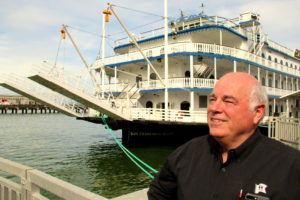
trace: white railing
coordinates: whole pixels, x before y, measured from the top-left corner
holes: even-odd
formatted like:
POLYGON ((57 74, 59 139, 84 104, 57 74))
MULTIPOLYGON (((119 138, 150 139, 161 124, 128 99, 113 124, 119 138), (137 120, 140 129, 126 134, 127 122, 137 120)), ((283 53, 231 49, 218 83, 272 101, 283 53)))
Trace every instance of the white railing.
POLYGON ((207 112, 205 111, 193 111, 179 110, 169 109, 167 114, 165 113, 165 109, 145 108, 134 108, 130 111, 133 119, 140 120, 140 119, 158 121, 162 121, 183 122, 190 122, 203 123, 207 123, 207 112))
POLYGON ((61 198, 68 200, 105 200, 106 198, 100 196, 68 183, 46 174, 40 171, 5 159, 0 158, 0 170, 9 174, 9 176, 13 175, 19 178, 20 182, 14 182, 10 180, 0 176, 0 200, 47 200, 47 198, 40 193, 40 189, 45 190, 61 198))
POLYGON ((31 81, 24 77, 21 77, 14 74, 8 74, 4 76, 3 75, 0 81, 8 85, 24 92, 28 95, 33 96, 37 99, 44 102, 41 103, 47 103, 55 107, 55 109, 59 108, 67 111, 74 114, 74 116, 81 116, 81 117, 85 116, 86 112, 86 108, 77 102, 66 97, 58 93, 52 91, 48 89, 37 84, 35 84, 31 81))
POLYGON ((270 117, 269 119, 269 123, 268 136, 271 138, 275 139, 300 150, 300 119, 291 118, 283 117, 270 117))
MULTIPOLYGON (((213 16, 207 17, 204 19, 199 16, 193 15, 195 16, 189 16, 185 17, 185 20, 189 21, 190 20, 194 20, 198 18, 199 18, 199 25, 195 26, 195 21, 189 22, 185 22, 184 26, 182 26, 182 30, 186 30, 191 29, 191 25, 193 24, 193 28, 198 27, 204 25, 221 25, 230 28, 237 26, 239 22, 238 23, 238 18, 236 19, 227 19, 223 17, 213 16)), ((137 41, 150 38, 157 36, 162 36, 164 33, 164 27, 156 29, 154 29, 143 33, 139 33, 136 37, 137 41)), ((114 46, 115 47, 126 44, 130 43, 130 41, 129 37, 125 37, 115 41, 114 46)), ((245 31, 244 29, 236 29, 235 31, 240 34, 244 36, 246 36, 245 31)), ((169 34, 171 29, 169 27, 169 34)), ((180 23, 180 22, 181 21, 177 22, 180 23)))
MULTIPOLYGON (((168 80, 168 88, 214 88, 215 83, 214 79, 193 78, 171 78, 169 79, 168 80)), ((139 90, 156 89, 160 89, 164 88, 164 85, 158 80, 151 80, 147 81, 141 81, 139 90)), ((268 95, 284 96, 292 92, 292 91, 281 89, 269 87, 265 87, 266 90, 268 95)), ((113 84, 105 86, 111 91, 111 88, 114 88, 114 84, 113 84)), ((164 78, 163 81, 164 83, 164 78)))
MULTIPOLYGON (((234 58, 238 58, 250 61, 264 66, 291 74, 300 76, 300 71, 294 68, 289 67, 266 59, 260 56, 250 53, 247 51, 213 44, 197 43, 179 43, 169 45, 169 54, 177 53, 182 52, 199 52, 217 54, 230 56, 234 58)), ((133 53, 124 54, 105 58, 105 65, 110 65, 125 62, 138 60, 143 58, 139 52, 131 52, 133 53)), ((162 53, 163 46, 159 46, 142 51, 147 55, 151 52, 152 57, 160 56, 162 53)), ((102 62, 101 60, 97 60, 93 68, 93 69, 97 69, 101 66, 102 62)))
MULTIPOLYGON (((61 71, 55 74, 51 67, 41 66, 34 69, 34 73, 44 76, 60 85, 62 87, 68 88, 73 94, 79 95, 83 95, 85 99, 88 98, 90 102, 94 105, 105 108, 113 112, 120 112, 123 114, 129 117, 128 113, 124 112, 125 108, 124 107, 128 108, 136 106, 136 102, 129 99, 126 101, 126 105, 124 105, 124 102, 114 98, 114 96, 110 92, 112 91, 106 91, 102 90, 101 85, 97 85, 98 89, 93 86, 90 81, 81 78, 71 73, 65 71, 61 71), (99 87, 102 91, 98 91, 99 87)), ((132 92, 135 88, 136 89, 135 85, 131 85, 132 92)))
POLYGON ((293 91, 281 89, 269 87, 264 86, 266 87, 263 88, 265 88, 268 95, 280 96, 284 96, 289 94, 293 92, 293 91))
POLYGON ((269 40, 267 41, 270 47, 280 51, 287 54, 288 55, 294 57, 294 51, 277 43, 271 40, 269 40))
MULTIPOLYGON (((192 78, 170 78, 172 79, 168 79, 168 85, 167 83, 168 88, 188 88, 192 87, 199 88, 213 88, 216 80, 212 79, 192 78)), ((144 81, 140 82, 140 89, 155 89, 164 88, 164 85, 158 80, 151 80, 147 81, 144 81)))

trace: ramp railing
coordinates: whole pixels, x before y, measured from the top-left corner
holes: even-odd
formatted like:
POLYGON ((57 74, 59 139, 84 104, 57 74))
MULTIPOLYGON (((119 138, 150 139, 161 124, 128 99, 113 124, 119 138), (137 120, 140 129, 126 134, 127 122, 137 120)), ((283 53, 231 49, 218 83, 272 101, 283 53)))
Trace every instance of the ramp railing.
POLYGON ((271 138, 275 139, 295 148, 299 150, 300 150, 300 119, 298 118, 277 117, 270 117, 269 119, 269 123, 268 136, 271 138))
POLYGON ((47 66, 38 66, 33 69, 35 74, 39 74, 44 76, 51 80, 53 80, 62 85, 72 88, 73 92, 82 93, 106 106, 113 110, 120 112, 127 116, 128 114, 125 110, 132 106, 130 105, 123 106, 125 104, 120 104, 119 99, 116 99, 111 91, 107 91, 106 88, 101 88, 100 80, 99 82, 93 84, 88 76, 84 77, 83 76, 75 75, 72 73, 62 70, 55 70, 47 66))
POLYGON ((1 82, 3 87, 8 87, 4 85, 3 84, 7 84, 12 91, 13 87, 15 89, 14 91, 30 98, 35 98, 35 100, 45 103, 46 102, 51 108, 51 106, 55 109, 57 109, 57 107, 62 107, 60 108, 64 109, 70 113, 74 113, 74 116, 82 117, 86 115, 87 108, 77 102, 49 89, 36 84, 28 79, 27 78, 18 76, 14 74, 6 74, 8 75, 3 75, 0 79, 0 83, 1 85, 1 82))

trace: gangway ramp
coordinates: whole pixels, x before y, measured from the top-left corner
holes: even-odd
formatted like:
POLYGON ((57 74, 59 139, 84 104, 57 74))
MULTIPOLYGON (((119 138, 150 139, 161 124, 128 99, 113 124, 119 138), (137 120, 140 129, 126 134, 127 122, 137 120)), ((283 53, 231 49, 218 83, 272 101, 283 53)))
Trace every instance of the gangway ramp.
POLYGON ((106 100, 102 100, 97 98, 92 94, 88 94, 84 89, 78 89, 76 88, 76 84, 73 82, 67 81, 65 81, 69 79, 62 79, 61 77, 52 75, 49 73, 46 73, 40 72, 36 74, 29 77, 28 78, 40 84, 74 100, 78 102, 104 114, 106 114, 111 117, 118 120, 123 120, 132 121, 130 117, 120 109, 114 107, 111 103, 106 100))
POLYGON ((34 100, 50 107, 62 113, 72 117, 84 117, 84 110, 81 109, 82 112, 77 112, 80 111, 79 106, 75 106, 75 103, 71 100, 69 100, 65 97, 56 93, 45 88, 43 88, 48 90, 46 91, 41 89, 37 90, 33 82, 24 77, 19 77, 15 75, 9 75, 4 78, 2 76, 0 83, 1 86, 28 98, 34 100))

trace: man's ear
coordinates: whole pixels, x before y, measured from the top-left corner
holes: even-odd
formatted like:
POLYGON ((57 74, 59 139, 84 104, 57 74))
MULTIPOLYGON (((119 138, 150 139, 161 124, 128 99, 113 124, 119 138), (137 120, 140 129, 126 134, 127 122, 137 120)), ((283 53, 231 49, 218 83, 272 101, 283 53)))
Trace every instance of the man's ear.
POLYGON ((254 124, 259 124, 260 120, 264 117, 265 109, 265 105, 263 104, 259 104, 261 105, 256 106, 254 110, 254 118, 253 120, 254 124))

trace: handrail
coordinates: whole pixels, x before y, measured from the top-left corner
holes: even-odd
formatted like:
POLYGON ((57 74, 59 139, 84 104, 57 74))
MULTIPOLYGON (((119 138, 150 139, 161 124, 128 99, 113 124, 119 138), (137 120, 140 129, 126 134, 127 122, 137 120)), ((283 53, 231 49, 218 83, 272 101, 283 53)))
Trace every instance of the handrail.
POLYGON ((149 108, 131 108, 130 112, 133 119, 140 119, 158 121, 166 120, 164 121, 183 122, 188 122, 203 123, 207 123, 207 111, 192 111, 186 110, 168 109, 168 113, 165 113, 165 109, 149 108))
POLYGON ((67 200, 105 200, 107 199, 91 192, 85 190, 69 183, 65 182, 54 177, 44 173, 40 171, 3 158, 0 158, 0 170, 20 178, 20 183, 15 183, 5 178, 0 177, 0 185, 3 187, 0 187, 1 199, 10 200, 18 199, 27 200, 35 199, 38 200, 46 200, 47 198, 40 193, 40 189, 45 190, 57 196, 67 200), (12 198, 13 194, 15 195, 15 198, 12 198))
MULTIPOLYGON (((245 50, 233 48, 225 46, 215 45, 217 44, 195 43, 177 43, 175 44, 170 44, 168 49, 170 54, 174 53, 187 52, 195 52, 210 53, 223 55, 246 60, 252 62, 274 69, 288 73, 292 75, 296 75, 300 76, 300 70, 294 69, 282 64, 271 61, 267 59, 257 55, 251 53, 245 50)), ((139 52, 132 52, 130 53, 124 54, 105 58, 105 65, 109 65, 116 64, 124 62, 128 62, 143 59, 139 52)), ((144 50, 144 54, 151 51, 153 57, 161 56, 161 50, 164 46, 160 46, 144 50)), ((102 60, 97 60, 94 65, 93 69, 97 69, 100 62, 102 63, 102 60)))
POLYGON ((280 117, 270 117, 269 120, 268 137, 269 137, 282 142, 295 148, 299 150, 300 150, 300 119, 298 118, 290 118, 282 116, 280 117))
POLYGON ((73 100, 67 98, 62 95, 40 86, 37 84, 35 84, 24 77, 21 77, 14 74, 8 74, 3 80, 2 84, 5 84, 11 87, 13 87, 20 91, 27 94, 27 95, 32 96, 40 101, 56 108, 57 109, 64 110, 66 109, 68 113, 70 113, 75 116, 81 116, 83 117, 85 113, 85 109, 75 109, 76 104, 79 104, 73 100))

